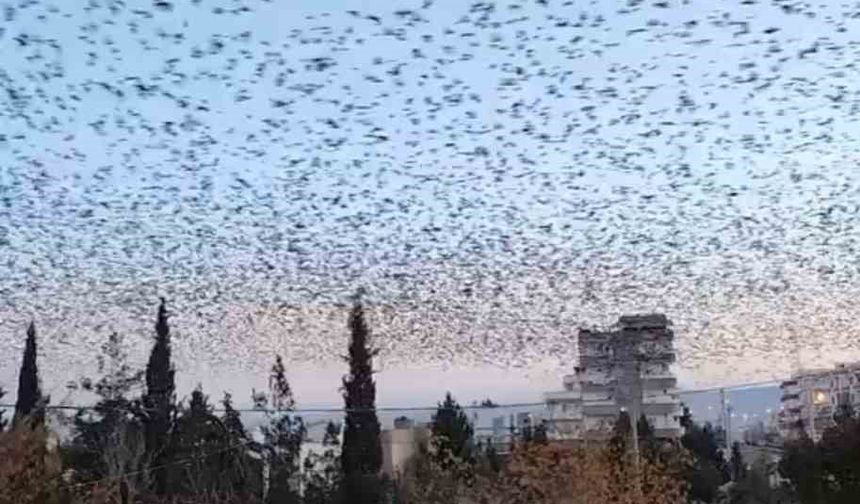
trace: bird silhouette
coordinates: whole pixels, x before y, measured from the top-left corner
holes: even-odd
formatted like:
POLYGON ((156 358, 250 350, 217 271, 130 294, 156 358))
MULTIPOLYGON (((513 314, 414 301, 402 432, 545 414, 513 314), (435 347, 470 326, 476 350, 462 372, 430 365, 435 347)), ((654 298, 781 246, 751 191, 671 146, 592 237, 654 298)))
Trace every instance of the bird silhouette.
POLYGON ((0 80, 0 342, 35 315, 82 343, 73 362, 83 361, 96 326, 137 333, 150 328, 151 300, 167 295, 183 329, 178 355, 214 363, 284 347, 295 360, 340 356, 343 303, 363 284, 385 359, 411 362, 446 357, 505 365, 574 358, 575 327, 606 324, 623 312, 664 311, 675 321, 680 366, 691 374, 714 359, 738 363, 724 376, 768 376, 791 369, 799 334, 804 356, 822 347, 857 357, 858 277, 858 161, 854 150, 860 99, 856 90, 859 10, 848 4, 746 1, 740 7, 703 2, 423 2, 328 11, 310 2, 287 9, 276 2, 120 1, 54 3, 29 0, 4 6, 0 43, 6 42, 0 80))

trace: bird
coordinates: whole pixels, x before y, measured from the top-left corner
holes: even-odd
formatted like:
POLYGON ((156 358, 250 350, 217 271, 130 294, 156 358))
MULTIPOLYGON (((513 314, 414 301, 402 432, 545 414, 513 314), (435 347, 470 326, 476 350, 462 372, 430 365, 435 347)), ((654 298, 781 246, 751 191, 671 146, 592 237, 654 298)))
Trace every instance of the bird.
POLYGON ((626 2, 421 2, 406 10, 347 2, 342 10, 300 1, 288 17, 276 1, 217 6, 201 2, 99 2, 52 5, 35 0, 5 7, 1 38, 11 40, 0 75, 0 167, 0 342, 36 312, 86 346, 94 329, 118 324, 132 332, 150 327, 151 301, 164 294, 189 326, 178 356, 218 364, 233 354, 286 346, 295 360, 338 358, 342 321, 336 317, 360 284, 381 322, 386 361, 414 362, 446 355, 505 365, 540 361, 548 355, 574 360, 573 328, 610 323, 617 311, 665 311, 675 320, 681 368, 691 375, 712 359, 747 362, 747 355, 765 355, 754 368, 724 370, 753 378, 791 369, 795 348, 781 345, 792 331, 806 336, 806 346, 858 353, 856 319, 859 173, 854 146, 860 96, 853 88, 859 45, 849 37, 860 16, 852 5, 746 1, 740 10, 707 2, 626 2))

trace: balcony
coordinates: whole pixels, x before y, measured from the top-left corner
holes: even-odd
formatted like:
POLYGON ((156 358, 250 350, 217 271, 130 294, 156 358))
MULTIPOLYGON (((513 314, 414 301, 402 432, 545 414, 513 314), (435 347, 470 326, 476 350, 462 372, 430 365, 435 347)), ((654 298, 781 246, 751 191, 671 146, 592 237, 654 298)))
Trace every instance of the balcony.
POLYGON ((544 396, 544 400, 547 404, 581 402, 582 398, 581 390, 564 390, 560 391, 545 392, 544 396))
POLYGON ((643 375, 640 379, 644 390, 674 390, 677 385, 677 381, 676 377, 663 375, 661 376, 657 375, 651 376, 643 375))
POLYGON ((641 406, 641 413, 647 415, 664 415, 676 413, 680 408, 680 404, 677 402, 653 402, 649 403, 643 403, 641 406))
POLYGON ((602 402, 584 403, 582 408, 584 416, 594 416, 617 417, 621 411, 619 405, 612 401, 600 401, 602 402))

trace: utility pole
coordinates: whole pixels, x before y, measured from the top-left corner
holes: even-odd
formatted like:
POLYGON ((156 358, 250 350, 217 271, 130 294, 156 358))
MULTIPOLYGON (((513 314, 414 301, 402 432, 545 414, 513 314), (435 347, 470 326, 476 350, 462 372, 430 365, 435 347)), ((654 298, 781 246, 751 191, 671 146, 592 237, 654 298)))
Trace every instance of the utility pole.
POLYGON ((721 402, 720 413, 720 425, 723 429, 724 439, 726 450, 729 454, 728 457, 731 458, 730 441, 730 431, 731 425, 729 417, 730 409, 726 396, 725 388, 720 388, 720 398, 721 402))

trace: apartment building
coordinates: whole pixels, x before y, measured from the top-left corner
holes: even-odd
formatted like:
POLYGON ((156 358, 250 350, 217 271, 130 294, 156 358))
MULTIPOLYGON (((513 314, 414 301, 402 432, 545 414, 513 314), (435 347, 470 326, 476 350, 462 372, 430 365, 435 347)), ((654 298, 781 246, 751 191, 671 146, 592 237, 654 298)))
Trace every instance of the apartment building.
POLYGON ((834 418, 842 406, 851 406, 856 412, 860 407, 860 363, 840 364, 831 369, 816 369, 799 371, 781 383, 781 406, 778 418, 779 431, 784 440, 796 440, 804 433, 813 440, 819 440, 823 431, 834 424, 834 418))
POLYGON ((676 378, 669 367, 675 360, 671 322, 662 314, 622 316, 616 324, 607 331, 580 330, 578 341, 578 364, 574 369, 574 373, 563 378, 563 390, 545 393, 550 437, 558 439, 606 439, 611 433, 612 427, 621 412, 626 411, 633 416, 645 415, 654 428, 657 437, 674 439, 683 434, 679 423, 680 407, 676 378))

